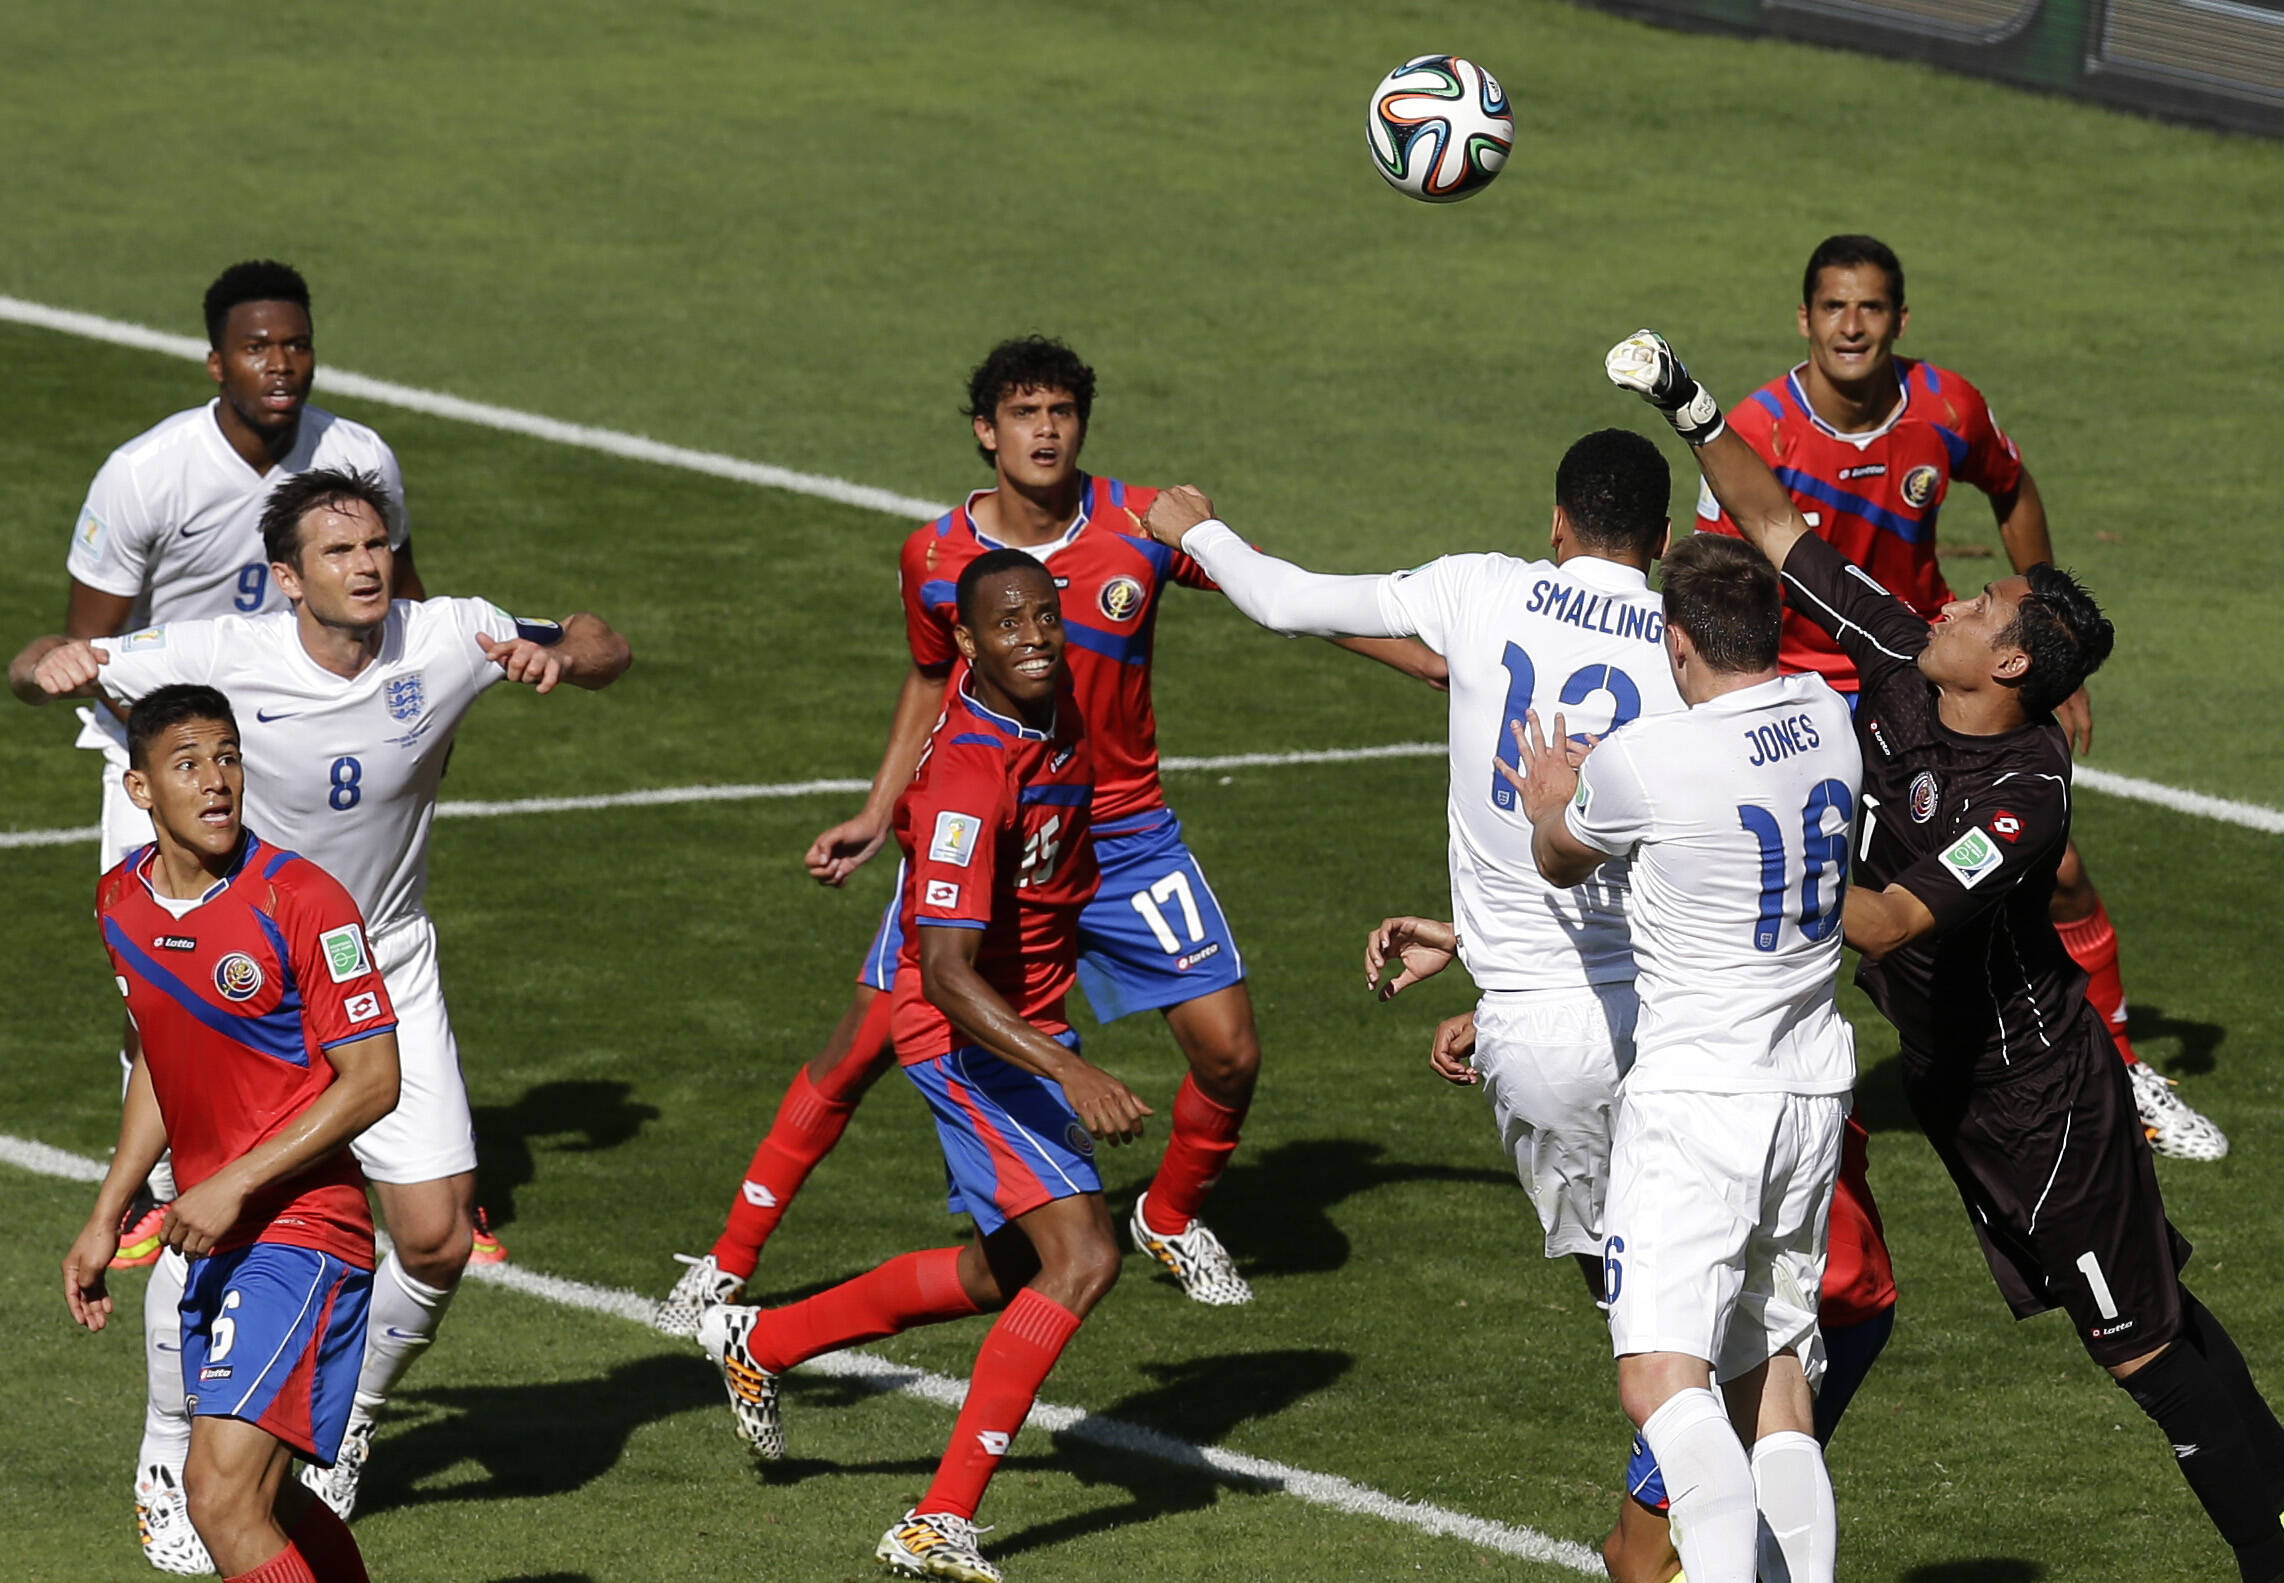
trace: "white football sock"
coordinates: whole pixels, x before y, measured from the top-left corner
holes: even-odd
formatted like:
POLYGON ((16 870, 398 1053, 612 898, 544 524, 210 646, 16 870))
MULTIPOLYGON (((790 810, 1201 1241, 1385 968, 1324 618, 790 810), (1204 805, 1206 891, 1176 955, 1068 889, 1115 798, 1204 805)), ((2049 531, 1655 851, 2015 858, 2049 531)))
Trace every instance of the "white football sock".
POLYGON ((1668 1496, 1672 1535, 1690 1583, 1754 1583, 1758 1526, 1752 1466, 1719 1398, 1710 1388, 1696 1386, 1676 1393, 1642 1424, 1642 1433, 1660 1467, 1668 1496))
POLYGON ((170 1150, 163 1153, 146 1180, 146 1185, 153 1198, 163 1204, 172 1202, 178 1195, 170 1150))
POLYGON ((1836 1510, 1830 1478, 1819 1444, 1809 1434, 1793 1431, 1764 1435, 1752 1449, 1751 1464, 1757 1504, 1763 1519, 1760 1570, 1765 1583, 1832 1583, 1836 1564, 1836 1510))
POLYGON ((404 1374, 431 1343, 456 1289, 438 1289, 417 1280, 405 1270, 392 1250, 376 1271, 368 1317, 366 1342, 352 1416, 372 1417, 404 1374))
POLYGON ((169 1247, 151 1268, 143 1315, 147 1381, 146 1422, 138 1457, 138 1472, 154 1464, 165 1465, 179 1480, 189 1448, 190 1426, 182 1368, 180 1303, 187 1275, 187 1265, 180 1253, 169 1247))

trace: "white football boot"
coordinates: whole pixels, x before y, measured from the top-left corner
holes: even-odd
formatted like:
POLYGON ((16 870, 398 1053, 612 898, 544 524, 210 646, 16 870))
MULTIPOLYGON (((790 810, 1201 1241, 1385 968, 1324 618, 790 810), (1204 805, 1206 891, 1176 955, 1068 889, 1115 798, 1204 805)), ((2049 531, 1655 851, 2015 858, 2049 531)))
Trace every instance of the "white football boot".
POLYGON ((371 1453, 375 1424, 372 1418, 353 1412, 344 1433, 334 1466, 328 1469, 305 1463, 300 1470, 301 1482, 344 1522, 350 1518, 356 1504, 361 1476, 371 1453))
POLYGON ((2183 1101, 2176 1092, 2177 1085, 2143 1060, 2128 1064, 2138 1114, 2154 1152, 2168 1157, 2208 1162, 2225 1157, 2229 1149, 2228 1139, 2214 1123, 2183 1101))
POLYGON ((1174 1276, 1192 1300, 1214 1306, 1249 1304, 1254 1294, 1217 1236, 1195 1217, 1183 1232, 1169 1236, 1152 1231, 1143 1216, 1147 1193, 1138 1196, 1130 1218, 1130 1233, 1137 1250, 1147 1254, 1174 1276))
POLYGON ((975 1538, 988 1528, 978 1528, 972 1521, 947 1513, 923 1514, 913 1510, 885 1533, 875 1550, 875 1558, 898 1576, 948 1578, 967 1583, 1002 1583, 1003 1571, 980 1555, 975 1538))
POLYGON ((139 1540, 146 1562, 160 1572, 185 1576, 213 1575, 216 1570, 188 1515, 187 1500, 176 1473, 160 1462, 140 1468, 135 1483, 135 1507, 139 1540))
POLYGON ((737 1436, 758 1459, 774 1461, 784 1457, 784 1442, 779 1408, 777 1375, 757 1365, 745 1344, 759 1315, 759 1308, 724 1303, 704 1309, 697 1326, 697 1341, 719 1367, 729 1397, 737 1436))
POLYGON ((702 1312, 714 1306, 734 1302, 743 1294, 744 1280, 722 1272, 711 1254, 696 1259, 675 1255, 688 1265, 653 1315, 652 1324, 659 1331, 670 1336, 696 1337, 702 1312))

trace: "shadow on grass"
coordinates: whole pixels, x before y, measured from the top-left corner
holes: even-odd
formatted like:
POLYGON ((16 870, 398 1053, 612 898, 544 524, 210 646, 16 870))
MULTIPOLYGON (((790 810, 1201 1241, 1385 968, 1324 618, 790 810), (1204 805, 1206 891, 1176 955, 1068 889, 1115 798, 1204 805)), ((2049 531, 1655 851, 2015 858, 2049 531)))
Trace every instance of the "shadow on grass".
POLYGON ((2128 1036, 2139 1046, 2169 1039, 2177 1041, 2177 1051, 2168 1062, 2145 1049, 2137 1050, 2162 1071, 2172 1074, 2205 1075, 2215 1070, 2215 1053, 2226 1037, 2226 1029, 2218 1024, 2168 1016, 2161 1007, 2128 1001, 2128 1036))
MULTIPOLYGON (((993 1540, 991 1554, 999 1558, 1175 1513, 1208 1508, 1227 1490, 1265 1491, 1274 1483, 1213 1467, 1198 1448, 1218 1444, 1246 1420, 1274 1415, 1331 1385, 1353 1365, 1350 1355, 1318 1348, 1234 1354, 1143 1367, 1160 1382, 1090 1414, 1054 1435, 1053 1450, 1004 1458, 999 1477, 1052 1472, 1125 1491, 1124 1500, 993 1540)), ((915 1502, 935 1468, 940 1447, 931 1444, 921 1454, 859 1463, 795 1457, 758 1468, 758 1476, 774 1489, 821 1477, 898 1474, 915 1480, 904 1499, 915 1502)), ((876 1388, 854 1381, 820 1380, 792 1374, 785 1381, 787 1396, 798 1412, 851 1402, 876 1393, 876 1388)))
POLYGON ((477 1198, 494 1226, 505 1226, 515 1219, 514 1190, 535 1180, 533 1140, 552 1139, 551 1150, 562 1153, 594 1153, 630 1142, 645 1123, 660 1116, 657 1108, 630 1100, 631 1084, 613 1080, 568 1080, 535 1084, 510 1106, 476 1106, 473 1115, 478 1144, 477 1198))
POLYGON ((1901 1575, 1900 1583, 2033 1583, 2047 1576, 2047 1569, 2040 1563, 2014 1557, 1986 1557, 1922 1565, 1901 1575))
MULTIPOLYGON (((1206 1206, 1205 1217, 1248 1274, 1281 1275, 1333 1272, 1343 1267, 1351 1255, 1351 1243, 1327 1211, 1348 1199, 1384 1186, 1418 1182, 1478 1183, 1515 1188, 1516 1178, 1508 1171, 1383 1160, 1384 1145, 1355 1137, 1294 1140, 1249 1158, 1241 1152, 1206 1206)), ((1122 1194, 1112 1207, 1114 1222, 1123 1228, 1130 1216, 1133 1194, 1122 1194)))
POLYGON ((428 1415, 401 1430, 385 1424, 360 1488, 360 1511, 377 1511, 436 1503, 559 1495, 581 1488, 617 1465, 633 1432, 646 1424, 699 1406, 722 1410, 725 1435, 729 1434, 722 1386, 712 1365, 695 1354, 651 1356, 619 1365, 602 1377, 531 1384, 438 1388, 398 1393, 400 1404, 428 1415), (431 1488, 421 1487, 468 1461, 479 1465, 486 1476, 431 1488))

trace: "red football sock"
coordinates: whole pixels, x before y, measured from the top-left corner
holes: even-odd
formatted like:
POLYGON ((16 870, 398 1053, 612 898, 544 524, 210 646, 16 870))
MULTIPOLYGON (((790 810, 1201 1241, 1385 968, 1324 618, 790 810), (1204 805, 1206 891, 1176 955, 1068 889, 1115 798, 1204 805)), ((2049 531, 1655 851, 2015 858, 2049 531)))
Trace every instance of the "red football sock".
POLYGON ((2127 1005, 2118 964, 2117 938, 2105 906, 2098 899, 2095 911, 2084 919, 2057 925, 2057 931, 2068 953, 2088 976, 2086 997, 2090 1005, 2103 1017, 2127 1065, 2139 1060, 2127 1036, 2127 1005))
POLYGON ((321 1501, 312 1499, 287 1532, 293 1547, 299 1551, 316 1583, 369 1583, 369 1575, 349 1527, 321 1501))
POLYGON ((1186 1230, 1221 1174, 1238 1143, 1245 1112, 1218 1104, 1203 1093, 1192 1076, 1185 1075, 1174 1101, 1168 1146, 1148 1191, 1144 1211, 1145 1224, 1162 1235, 1176 1235, 1186 1230))
POLYGON ((908 1253, 813 1297, 761 1314, 748 1338, 748 1347, 759 1367, 778 1373, 823 1352, 930 1324, 973 1315, 980 1310, 961 1285, 957 1270, 960 1249, 948 1248, 908 1253))
POLYGON ((888 1049, 891 995, 876 993, 859 1024, 849 1050, 820 1084, 811 1079, 806 1066, 796 1073, 783 1098, 770 1131, 755 1151, 724 1231, 711 1251, 718 1268, 742 1279, 751 1277, 763 1247, 812 1169, 837 1144, 880 1056, 888 1049))
POLYGON ((286 1547, 261 1565, 227 1580, 226 1583, 318 1583, 318 1579, 294 1544, 289 1542, 286 1547))
POLYGON ((989 1481, 1023 1423, 1041 1387, 1082 1318, 1028 1286, 1018 1293, 987 1335, 977 1356, 965 1402, 958 1416, 947 1451, 917 1510, 927 1514, 946 1513, 972 1519, 989 1481))

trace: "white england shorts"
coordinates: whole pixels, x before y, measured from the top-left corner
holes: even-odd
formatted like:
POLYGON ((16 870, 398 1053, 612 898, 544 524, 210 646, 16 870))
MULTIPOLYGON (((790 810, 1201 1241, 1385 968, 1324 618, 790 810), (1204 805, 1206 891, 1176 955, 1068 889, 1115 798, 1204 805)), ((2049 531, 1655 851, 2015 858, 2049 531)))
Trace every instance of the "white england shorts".
POLYGON ((476 1156, 472 1117, 439 977, 434 922, 422 913, 371 938, 371 945, 398 1018, 400 1097, 396 1108, 353 1141, 352 1149, 367 1177, 377 1183, 408 1184, 435 1180, 475 1170, 476 1156))
POLYGON ((1623 1095, 1616 1115, 1605 1249, 1614 1356, 1668 1351, 1708 1360, 1719 1382, 1734 1380, 1788 1349, 1799 1351, 1812 1377, 1821 1371, 1817 1311, 1825 1261, 1827 1225, 1849 1100, 1845 1096, 1651 1091, 1623 1095))
POLYGON ((1638 1001, 1632 982, 1568 990, 1484 992, 1476 1009, 1476 1048, 1472 1059, 1507 1153, 1536 1210, 1548 1258, 1601 1253, 1611 1160, 1613 1118, 1620 1081, 1631 1066, 1638 1001))

